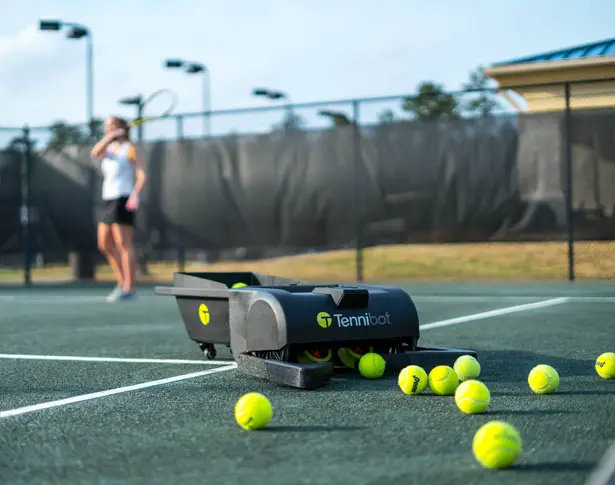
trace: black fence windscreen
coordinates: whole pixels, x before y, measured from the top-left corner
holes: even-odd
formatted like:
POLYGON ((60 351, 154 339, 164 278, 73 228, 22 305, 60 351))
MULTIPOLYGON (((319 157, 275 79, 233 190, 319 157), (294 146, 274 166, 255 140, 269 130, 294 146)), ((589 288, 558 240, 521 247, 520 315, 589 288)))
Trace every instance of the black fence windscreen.
MULTIPOLYGON (((280 129, 261 134, 145 141, 141 147, 148 177, 137 221, 137 244, 150 251, 199 250, 215 261, 223 252, 241 250, 244 256, 255 258, 309 251, 384 244, 486 241, 565 241, 568 236, 566 174, 566 146, 572 147, 572 202, 575 240, 613 240, 615 203, 615 109, 572 110, 569 134, 564 110, 541 113, 518 113, 467 119, 423 121, 392 121, 387 123, 319 129, 280 129)), ((90 144, 57 148, 33 149, 30 180, 32 213, 37 215, 31 230, 32 251, 45 254, 46 260, 65 260, 68 251, 97 251, 95 212, 100 190, 99 166, 89 156, 90 144)), ((20 195, 22 152, 9 149, 0 152, 0 242, 3 256, 21 252, 20 195)))

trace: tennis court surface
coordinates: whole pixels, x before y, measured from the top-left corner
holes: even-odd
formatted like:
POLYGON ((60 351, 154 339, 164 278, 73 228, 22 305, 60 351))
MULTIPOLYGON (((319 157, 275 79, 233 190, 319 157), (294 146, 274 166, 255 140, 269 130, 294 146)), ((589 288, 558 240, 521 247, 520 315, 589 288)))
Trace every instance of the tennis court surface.
POLYGON ((476 349, 482 365, 482 379, 492 391, 492 403, 484 415, 464 416, 451 398, 432 395, 406 396, 398 389, 395 375, 371 382, 353 374, 337 377, 326 387, 312 391, 285 388, 241 374, 222 348, 217 361, 204 361, 197 345, 188 339, 173 297, 156 296, 152 287, 141 287, 138 301, 112 305, 103 302, 109 288, 64 288, 0 289, 0 361, 2 380, 0 387, 0 482, 9 484, 82 483, 129 484, 214 483, 218 485, 256 483, 295 485, 339 483, 381 485, 388 483, 453 484, 583 484, 615 437, 615 381, 600 380, 593 368, 597 355, 615 348, 615 284, 585 284, 566 285, 401 285, 415 300, 423 327, 420 344, 476 349), (521 431, 524 449, 516 465, 504 471, 486 471, 475 461, 471 449, 472 436, 481 425, 493 419, 509 421, 521 431), (274 405, 274 417, 266 430, 248 433, 235 424, 233 410, 236 400, 249 391, 263 392, 274 405), (527 372, 540 362, 554 366, 561 375, 560 387, 554 395, 534 395, 527 386, 527 372))

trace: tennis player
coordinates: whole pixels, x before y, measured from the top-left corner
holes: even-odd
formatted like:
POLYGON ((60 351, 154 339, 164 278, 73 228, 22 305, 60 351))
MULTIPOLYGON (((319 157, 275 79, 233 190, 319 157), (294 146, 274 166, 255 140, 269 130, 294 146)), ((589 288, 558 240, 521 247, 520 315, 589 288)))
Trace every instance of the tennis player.
POLYGON ((105 135, 92 149, 91 156, 97 160, 102 160, 101 167, 103 175, 101 207, 98 216, 98 248, 105 257, 111 267, 118 285, 107 297, 108 302, 124 301, 135 298, 136 259, 133 248, 134 220, 135 212, 139 206, 140 194, 146 182, 146 177, 140 155, 130 138, 130 127, 124 119, 117 117, 110 117, 104 123, 105 135))

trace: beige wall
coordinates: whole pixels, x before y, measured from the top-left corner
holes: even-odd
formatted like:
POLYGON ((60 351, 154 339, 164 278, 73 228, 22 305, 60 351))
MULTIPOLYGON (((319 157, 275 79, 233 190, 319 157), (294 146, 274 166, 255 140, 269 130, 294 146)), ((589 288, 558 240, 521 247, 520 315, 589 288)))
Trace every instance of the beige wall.
POLYGON ((485 69, 486 74, 496 80, 501 88, 512 90, 524 99, 527 106, 521 109, 528 112, 541 112, 565 109, 565 91, 564 84, 553 86, 544 86, 544 84, 555 83, 576 82, 570 85, 571 95, 570 103, 572 109, 585 109, 607 107, 615 107, 615 56, 603 58, 545 62, 522 64, 485 69), (516 89, 512 86, 524 86, 516 89), (595 82, 581 83, 590 80, 595 82))

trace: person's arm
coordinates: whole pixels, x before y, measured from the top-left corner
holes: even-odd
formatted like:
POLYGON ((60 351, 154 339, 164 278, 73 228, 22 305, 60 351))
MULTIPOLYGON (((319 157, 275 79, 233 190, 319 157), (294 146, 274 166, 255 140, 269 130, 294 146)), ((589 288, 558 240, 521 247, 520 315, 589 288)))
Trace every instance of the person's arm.
POLYGON ((110 135, 106 135, 106 136, 102 138, 99 142, 95 144, 91 151, 91 156, 95 159, 99 159, 103 157, 108 146, 113 141, 114 137, 110 135))
POLYGON ((132 192, 127 202, 126 207, 130 210, 135 210, 139 204, 140 194, 147 181, 147 177, 143 165, 140 153, 133 144, 131 145, 130 152, 130 160, 135 166, 135 184, 132 192))
POLYGON ((112 132, 103 137, 96 145, 92 148, 91 153, 92 158, 97 159, 104 157, 105 152, 110 143, 114 141, 118 136, 123 136, 124 130, 120 129, 112 132))

